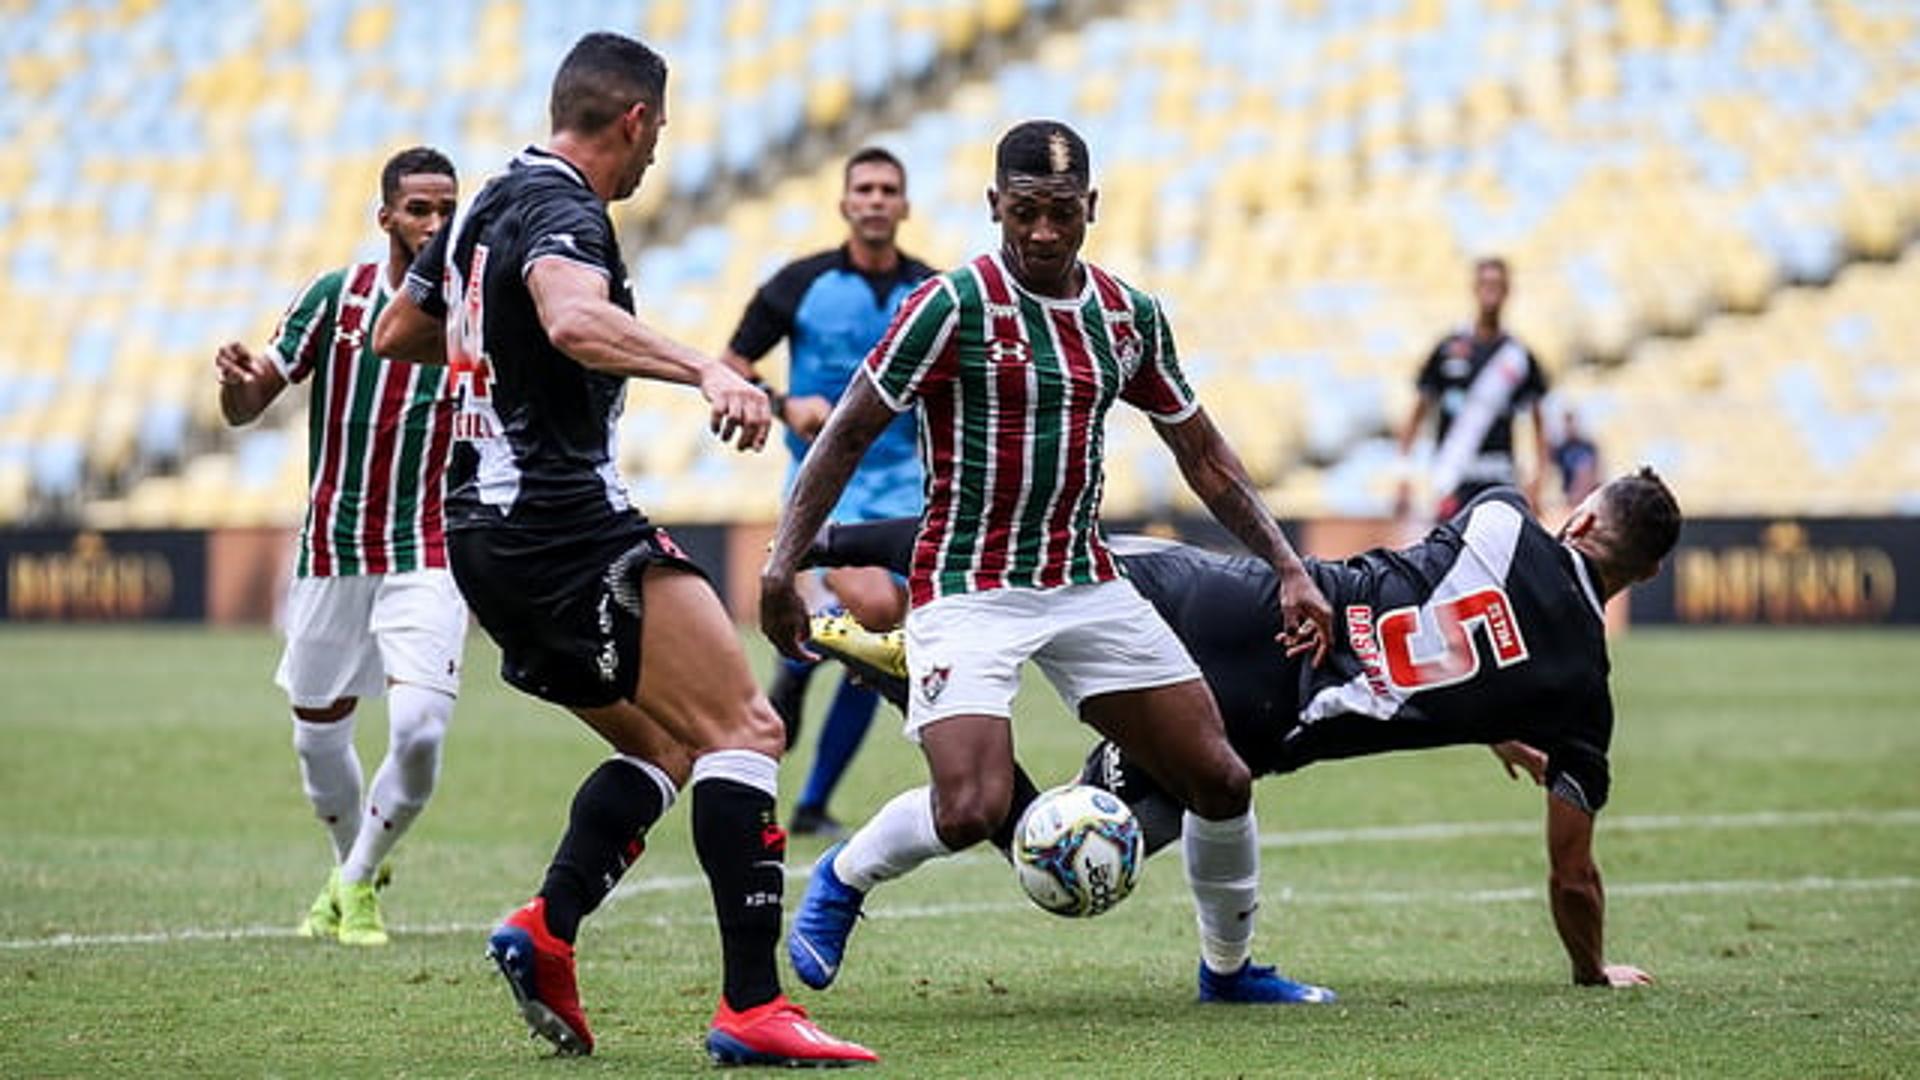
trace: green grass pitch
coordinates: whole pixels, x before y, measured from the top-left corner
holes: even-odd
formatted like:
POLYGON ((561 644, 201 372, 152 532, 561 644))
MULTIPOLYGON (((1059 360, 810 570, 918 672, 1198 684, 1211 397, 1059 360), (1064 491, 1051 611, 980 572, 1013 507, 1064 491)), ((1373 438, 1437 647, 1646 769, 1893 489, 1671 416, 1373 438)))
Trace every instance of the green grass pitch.
MULTIPOLYGON (((1639 632, 1617 643, 1614 801, 1601 817, 1597 850, 1610 892, 1609 958, 1649 968, 1659 984, 1633 992, 1573 988, 1544 903, 1541 796, 1475 748, 1330 764, 1258 785, 1265 877, 1256 956, 1342 992, 1338 1006, 1273 1010, 1194 1005, 1195 933, 1177 858, 1155 859, 1134 898, 1098 921, 1064 922, 1027 904, 1002 864, 978 853, 935 866, 875 894, 834 991, 794 993, 833 1031, 875 1047, 888 1074, 911 1076, 1541 1075, 1558 1074, 1898 1075, 1920 1067, 1920 634, 1639 632)), ((0 630, 0 1075, 564 1076, 682 1074, 705 1068, 700 1041, 716 995, 718 949, 681 807, 655 828, 648 854, 582 935, 582 985, 600 1045, 593 1059, 555 1061, 529 1040, 481 952, 486 926, 535 888, 575 784, 603 753, 581 725, 500 685, 490 644, 475 638, 438 797, 399 852, 386 907, 394 945, 366 952, 296 940, 290 930, 325 873, 324 839, 300 795, 283 700, 269 681, 279 645, 267 632, 10 630, 0 630)), ((884 710, 833 809, 856 822, 924 771, 884 710)), ((1016 727, 1023 754, 1045 780, 1065 777, 1091 739, 1034 685, 1016 727)), ((359 747, 370 772, 384 743, 383 711, 363 708, 359 747)), ((798 791, 810 745, 783 767, 783 790, 798 791)), ((796 840, 789 862, 806 867, 822 845, 796 840)))

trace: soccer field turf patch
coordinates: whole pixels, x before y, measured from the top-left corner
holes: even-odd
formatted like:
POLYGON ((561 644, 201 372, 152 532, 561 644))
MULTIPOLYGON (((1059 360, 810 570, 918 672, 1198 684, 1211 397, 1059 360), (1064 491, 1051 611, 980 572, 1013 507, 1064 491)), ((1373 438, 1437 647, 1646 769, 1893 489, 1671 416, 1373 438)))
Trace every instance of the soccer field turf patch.
MULTIPOLYGON (((1509 781, 1487 752, 1470 748, 1326 765, 1258 784, 1265 878, 1256 957, 1342 993, 1336 1007, 1274 1010, 1193 1005, 1196 940, 1177 859, 1150 860, 1135 896, 1099 921, 1066 923, 1029 905, 998 858, 972 853, 875 892, 833 991, 797 994, 834 1032, 871 1044, 900 1075, 1498 1074, 1609 1071, 1786 1075, 1901 1072, 1918 1049, 1920 806, 1915 634, 1638 633, 1616 645, 1615 794, 1597 829, 1597 851, 1609 888, 1609 958, 1646 966, 1660 983, 1630 993, 1573 989, 1545 906, 1538 789, 1509 781)), ((700 1041, 716 990, 719 949, 681 810, 655 827, 648 854, 582 936, 581 986, 601 1044, 592 1060, 544 1062, 480 954, 486 926, 535 888, 577 782, 604 752, 576 721, 500 687, 491 649, 476 639, 436 801, 398 852, 389 949, 351 951, 291 939, 293 925, 325 871, 325 843, 300 794, 283 701, 269 681, 278 644, 266 633, 0 631, 0 722, 10 751, 0 760, 0 1074, 519 1075, 545 1067, 644 1074, 702 1069, 700 1041)), ((856 822, 924 772, 884 710, 834 809, 856 822)), ((1022 753, 1045 783, 1065 778, 1091 739, 1040 689, 1030 688, 1016 731, 1022 753)), ((385 744, 382 709, 362 708, 359 748, 370 769, 385 744)), ((789 901, 821 844, 794 842, 789 901)), ((807 765, 804 751, 784 768, 790 793, 807 765)))

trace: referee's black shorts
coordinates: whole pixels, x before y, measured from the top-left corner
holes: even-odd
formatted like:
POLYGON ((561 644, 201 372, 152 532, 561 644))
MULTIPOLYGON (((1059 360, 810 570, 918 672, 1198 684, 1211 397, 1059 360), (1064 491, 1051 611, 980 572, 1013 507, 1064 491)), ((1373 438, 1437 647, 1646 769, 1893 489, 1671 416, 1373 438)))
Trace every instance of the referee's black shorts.
POLYGON ((449 564, 468 606, 502 652, 501 674, 508 683, 533 696, 567 707, 598 707, 629 699, 636 693, 640 666, 640 629, 643 616, 641 581, 648 566, 658 563, 684 568, 711 582, 703 570, 687 558, 666 532, 637 513, 612 517, 595 526, 562 532, 509 527, 484 527, 450 532, 448 542, 449 564))

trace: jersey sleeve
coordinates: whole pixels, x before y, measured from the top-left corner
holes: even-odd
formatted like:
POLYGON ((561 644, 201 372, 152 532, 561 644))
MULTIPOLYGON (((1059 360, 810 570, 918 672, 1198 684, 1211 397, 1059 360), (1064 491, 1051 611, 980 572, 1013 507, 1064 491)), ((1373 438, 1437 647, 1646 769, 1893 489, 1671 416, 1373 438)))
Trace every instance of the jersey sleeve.
POLYGON ((1526 407, 1544 398, 1549 388, 1549 381, 1542 365, 1534 354, 1528 349, 1527 358, 1528 366, 1527 373, 1514 395, 1514 408, 1526 407))
POLYGON ((1546 788, 1552 796, 1591 815, 1605 806, 1610 796, 1610 771, 1608 752, 1612 722, 1611 700, 1602 688, 1581 722, 1572 726, 1547 748, 1548 760, 1545 778, 1546 788))
POLYGON ((796 275, 789 266, 764 283, 753 296, 729 342, 729 350, 748 361, 757 361, 792 332, 801 294, 796 275))
POLYGON ((884 335, 869 353, 861 367, 887 405, 898 413, 912 408, 923 392, 953 377, 957 354, 954 338, 959 319, 958 305, 953 291, 944 277, 935 277, 920 285, 902 304, 884 335))
POLYGON ((1432 349, 1417 373, 1415 383, 1416 389, 1422 397, 1437 396, 1444 388, 1441 376, 1441 367, 1444 361, 1447 343, 1444 339, 1432 349))
POLYGON ((298 383, 307 378, 318 364, 331 337, 339 298, 345 278, 344 270, 336 270, 316 276, 293 301, 283 316, 268 346, 267 355, 288 383, 298 383))
POLYGON ((409 268, 402 287, 406 294, 422 312, 434 318, 445 319, 447 307, 443 293, 447 247, 450 242, 450 229, 441 227, 416 256, 409 268))
POLYGON ((608 268, 616 248, 610 222, 602 209, 577 199, 552 195, 532 202, 526 212, 523 251, 520 262, 520 272, 523 278, 537 261, 546 258, 563 258, 606 276, 611 276, 608 268))
POLYGON ((1192 415, 1200 405, 1179 367, 1177 352, 1168 319, 1160 303, 1150 301, 1146 307, 1151 324, 1140 328, 1145 341, 1141 364, 1121 389, 1121 399, 1148 413, 1157 422, 1176 423, 1192 415))

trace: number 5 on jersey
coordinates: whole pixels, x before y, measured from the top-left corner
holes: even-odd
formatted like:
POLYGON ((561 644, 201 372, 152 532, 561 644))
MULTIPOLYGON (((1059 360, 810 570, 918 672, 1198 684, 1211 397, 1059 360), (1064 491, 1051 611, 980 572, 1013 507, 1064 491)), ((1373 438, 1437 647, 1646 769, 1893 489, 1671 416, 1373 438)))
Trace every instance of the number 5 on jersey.
POLYGON ((454 438, 466 441, 492 438, 498 430, 491 402, 492 369, 484 342, 483 280, 488 251, 487 245, 477 244, 474 249, 470 266, 464 278, 455 270, 448 278, 450 308, 455 313, 447 331, 450 373, 459 404, 454 427, 454 438))
POLYGON ((1389 680, 1402 691, 1413 692, 1438 688, 1470 680, 1480 672, 1481 658, 1470 633, 1476 625, 1485 629, 1497 668, 1504 668, 1526 661, 1529 654, 1509 597, 1498 587, 1485 587, 1455 598, 1431 603, 1426 607, 1404 607, 1385 613, 1379 618, 1376 633, 1389 680), (1424 657, 1415 654, 1416 638, 1438 639, 1441 651, 1424 657), (1431 621, 1430 633, 1422 634, 1423 613, 1431 621))

